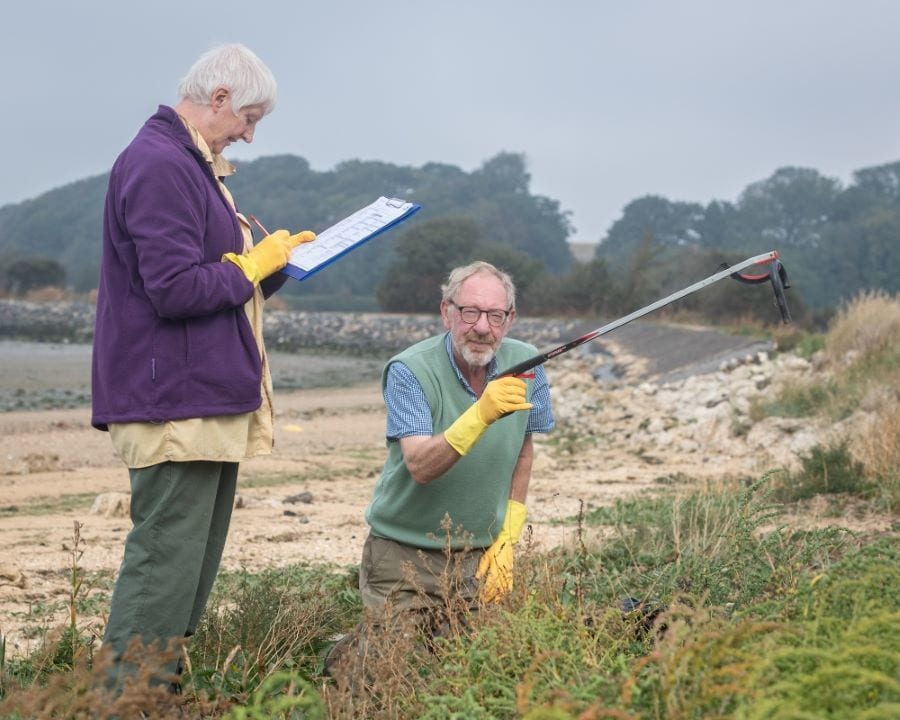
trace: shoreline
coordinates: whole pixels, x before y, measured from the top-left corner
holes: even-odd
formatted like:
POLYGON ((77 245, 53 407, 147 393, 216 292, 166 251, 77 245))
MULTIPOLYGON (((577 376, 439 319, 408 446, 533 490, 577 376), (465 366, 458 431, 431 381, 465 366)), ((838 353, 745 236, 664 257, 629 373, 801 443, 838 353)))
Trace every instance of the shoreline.
MULTIPOLYGON (((90 375, 92 345, 82 343, 66 343, 0 339, 0 412, 29 411, 86 407, 90 405, 90 375)), ((324 352, 287 352, 276 350, 269 353, 273 385, 276 392, 287 392, 295 390, 341 388, 379 380, 385 357, 363 357, 324 352)))

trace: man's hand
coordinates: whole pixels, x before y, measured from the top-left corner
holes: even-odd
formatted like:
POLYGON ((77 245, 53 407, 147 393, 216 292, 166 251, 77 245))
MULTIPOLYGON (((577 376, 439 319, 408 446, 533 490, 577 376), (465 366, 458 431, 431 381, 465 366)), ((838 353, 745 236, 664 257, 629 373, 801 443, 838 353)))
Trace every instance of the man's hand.
POLYGON ((508 414, 521 410, 528 410, 532 408, 532 404, 526 401, 526 383, 517 377, 505 376, 489 382, 478 401, 445 430, 444 436, 448 443, 462 456, 466 455, 480 438, 489 425, 508 414))
POLYGON ((246 254, 240 255, 233 253, 226 253, 222 259, 232 262, 239 267, 250 282, 256 287, 262 280, 285 267, 294 248, 301 244, 315 240, 316 234, 310 231, 305 231, 292 235, 283 229, 278 230, 264 238, 246 254))
POLYGON ((513 588, 514 545, 518 542, 527 516, 527 510, 524 504, 509 499, 506 514, 502 528, 494 543, 485 550, 476 573, 476 578, 482 579, 481 598, 484 602, 495 602, 507 595, 513 588))

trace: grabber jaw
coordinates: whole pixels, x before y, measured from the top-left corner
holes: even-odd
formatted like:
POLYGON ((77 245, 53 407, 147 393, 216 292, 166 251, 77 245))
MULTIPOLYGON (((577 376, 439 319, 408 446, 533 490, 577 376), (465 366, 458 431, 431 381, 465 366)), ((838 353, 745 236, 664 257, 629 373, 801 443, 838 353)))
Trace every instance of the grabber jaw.
POLYGON ((772 251, 772 259, 764 261, 771 266, 768 272, 756 275, 738 272, 732 273, 729 277, 746 284, 760 284, 769 281, 772 285, 775 297, 775 303, 781 315, 783 323, 787 324, 792 321, 784 290, 791 287, 789 281, 787 273, 779 258, 777 251, 772 251))
POLYGON ((790 288, 790 285, 786 270, 780 260, 774 259, 769 276, 774 291, 775 303, 781 315, 783 323, 788 325, 792 320, 785 294, 785 289, 790 288))

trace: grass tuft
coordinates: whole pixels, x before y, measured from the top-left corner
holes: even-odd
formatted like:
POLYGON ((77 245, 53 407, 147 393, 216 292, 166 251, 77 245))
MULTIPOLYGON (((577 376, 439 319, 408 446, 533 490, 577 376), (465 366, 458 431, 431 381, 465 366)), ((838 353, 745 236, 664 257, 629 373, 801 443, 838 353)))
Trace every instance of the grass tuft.
POLYGON ((795 473, 785 472, 779 473, 773 487, 773 497, 781 502, 794 502, 822 494, 850 493, 862 496, 870 494, 863 465, 852 458, 846 439, 826 447, 816 446, 800 457, 801 469, 795 473))

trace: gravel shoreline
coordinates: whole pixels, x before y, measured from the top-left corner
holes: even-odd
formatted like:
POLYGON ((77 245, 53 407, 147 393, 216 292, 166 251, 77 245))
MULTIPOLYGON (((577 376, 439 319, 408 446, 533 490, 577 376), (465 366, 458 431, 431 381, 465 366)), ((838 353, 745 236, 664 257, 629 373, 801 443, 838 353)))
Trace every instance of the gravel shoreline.
MULTIPOLYGON (((317 351, 351 355, 387 357, 412 343, 441 331, 442 326, 439 314, 413 314, 314 312, 269 310, 264 314, 264 332, 268 349, 273 351, 296 352, 317 351)), ((0 300, 0 339, 57 343, 91 344, 95 313, 94 305, 81 301, 46 303, 10 300, 0 300)), ((582 321, 544 318, 517 318, 513 336, 541 347, 562 341, 575 335, 582 321)))
MULTIPOLYGON (((377 380, 386 359, 410 344, 442 331, 439 315, 277 311, 266 311, 264 328, 275 390, 288 390, 347 386, 377 380)), ((47 303, 7 300, 0 300, 0 411, 79 407, 90 403, 90 356, 95 312, 92 303, 74 301, 47 303)), ((576 321, 562 322, 544 319, 520 319, 516 323, 514 336, 541 347, 560 342, 565 333, 575 333, 576 321)))

